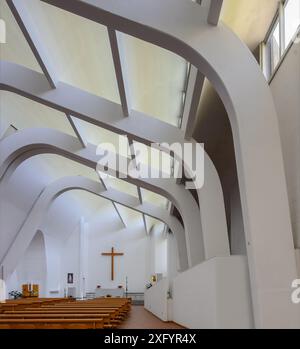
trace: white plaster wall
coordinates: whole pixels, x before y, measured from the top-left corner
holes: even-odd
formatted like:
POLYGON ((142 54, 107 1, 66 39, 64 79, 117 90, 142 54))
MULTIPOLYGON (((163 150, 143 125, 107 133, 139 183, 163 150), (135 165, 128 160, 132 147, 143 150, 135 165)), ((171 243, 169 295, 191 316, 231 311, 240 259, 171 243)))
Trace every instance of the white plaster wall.
POLYGON ((150 276, 157 273, 163 274, 163 276, 167 276, 168 255, 167 236, 164 230, 164 224, 160 223, 156 223, 151 229, 149 235, 149 244, 150 254, 149 252, 150 258, 150 273, 148 274, 148 278, 150 281, 150 276))
POLYGON ((98 284, 105 288, 114 288, 121 284, 125 289, 125 279, 128 278, 128 292, 143 292, 148 278, 147 271, 149 262, 147 253, 149 238, 145 232, 141 215, 137 214, 133 214, 126 228, 121 223, 111 203, 107 203, 107 207, 103 207, 99 214, 89 221, 88 244, 88 262, 87 260, 88 277, 86 281, 86 288, 87 292, 93 292, 98 284), (100 255, 103 252, 109 252, 113 246, 116 252, 122 252, 125 256, 115 257, 115 280, 111 282, 111 258, 100 255))
POLYGON ((80 269, 79 259, 80 251, 80 227, 79 222, 75 229, 63 243, 61 253, 61 268, 60 283, 62 286, 62 288, 67 290, 68 287, 76 287, 76 296, 80 298, 80 273, 79 275, 80 269), (73 273, 73 284, 67 284, 67 273, 73 273))
POLYGON ((46 291, 47 293, 47 297, 63 297, 64 293, 63 286, 61 282, 61 270, 62 244, 60 240, 54 237, 49 234, 44 234, 46 255, 47 269, 47 287, 46 291))
POLYGON ((144 306, 145 308, 163 321, 168 321, 168 299, 167 299, 169 288, 169 282, 166 277, 153 285, 149 290, 145 290, 144 301, 144 306))
POLYGON ((287 183, 290 208, 295 245, 296 249, 300 247, 300 150, 300 71, 300 44, 294 44, 288 53, 281 65, 270 85, 273 94, 278 116, 283 153, 287 183))
POLYGON ((297 266, 298 272, 298 276, 300 279, 300 249, 296 249, 295 251, 296 257, 297 266))
POLYGON ((177 248, 177 243, 175 238, 173 234, 168 234, 167 237, 167 275, 170 281, 178 275, 178 267, 177 248))
POLYGON ((0 260, 3 258, 6 251, 6 247, 11 244, 19 229, 26 218, 34 201, 46 184, 49 179, 38 165, 39 163, 37 158, 33 158, 20 165, 7 184, 0 186, 0 260))
POLYGON ((44 237, 42 233, 38 232, 33 239, 30 244, 24 256, 20 260, 15 272, 7 282, 7 292, 12 290, 16 290, 21 291, 21 285, 27 283, 38 284, 40 287, 40 297, 46 297, 46 275, 47 271, 46 262, 46 255, 45 250, 44 237))
POLYGON ((235 328, 252 328, 253 324, 250 294, 249 278, 246 258, 243 256, 233 256, 216 258, 206 261, 185 272, 179 274, 173 281, 173 320, 178 323, 188 328, 198 329, 206 328, 210 329, 235 328))
POLYGON ((144 292, 145 284, 149 281, 150 275, 150 271, 155 272, 166 272, 166 244, 162 243, 161 230, 158 229, 154 235, 158 239, 152 239, 146 234, 141 215, 133 212, 126 218, 127 227, 123 226, 115 210, 110 202, 99 199, 101 205, 97 213, 90 217, 87 221, 85 232, 85 247, 81 250, 80 245, 83 240, 80 234, 80 224, 78 220, 74 231, 62 242, 60 283, 64 289, 68 286, 66 283, 67 273, 74 273, 74 284, 70 286, 76 287, 77 292, 77 296, 80 296, 80 282, 83 276, 85 278, 84 287, 84 292, 94 292, 97 285, 101 285, 102 288, 114 288, 121 284, 125 289, 125 284, 126 276, 128 279, 128 292, 144 292), (110 257, 101 256, 101 253, 110 251, 113 246, 116 252, 122 252, 125 256, 115 257, 115 280, 111 282, 111 261, 110 257), (154 256, 153 269, 150 266, 150 253, 154 256), (165 246, 164 257, 156 258, 162 251, 165 246), (85 257, 82 265, 80 264, 83 254, 85 257))

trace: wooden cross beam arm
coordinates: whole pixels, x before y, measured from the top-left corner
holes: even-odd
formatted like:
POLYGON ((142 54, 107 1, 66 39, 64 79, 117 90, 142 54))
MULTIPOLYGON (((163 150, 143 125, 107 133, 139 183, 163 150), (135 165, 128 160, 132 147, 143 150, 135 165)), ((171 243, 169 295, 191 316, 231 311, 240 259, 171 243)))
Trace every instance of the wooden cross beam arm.
POLYGON ((103 256, 122 256, 125 254, 123 253, 102 253, 103 256))
POLYGON ((110 256, 111 258, 111 279, 113 282, 114 278, 114 257, 117 256, 123 256, 124 254, 125 253, 120 253, 114 252, 114 247, 112 247, 111 250, 111 252, 105 252, 101 254, 104 256, 110 256))

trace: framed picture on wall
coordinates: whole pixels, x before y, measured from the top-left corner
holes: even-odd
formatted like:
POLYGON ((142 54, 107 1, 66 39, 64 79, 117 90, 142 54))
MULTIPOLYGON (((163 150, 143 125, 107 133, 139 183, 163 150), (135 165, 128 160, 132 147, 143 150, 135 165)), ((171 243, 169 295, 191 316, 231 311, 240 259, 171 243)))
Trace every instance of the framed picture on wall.
POLYGON ((69 284, 73 284, 73 273, 68 273, 67 276, 67 283, 69 284))

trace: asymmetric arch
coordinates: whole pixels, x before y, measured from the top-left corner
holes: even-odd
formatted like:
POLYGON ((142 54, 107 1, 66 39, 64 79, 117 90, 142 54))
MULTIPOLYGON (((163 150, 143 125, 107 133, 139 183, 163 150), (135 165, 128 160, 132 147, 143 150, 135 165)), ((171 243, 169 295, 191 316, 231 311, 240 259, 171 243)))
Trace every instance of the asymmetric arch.
POLYGON ((157 219, 166 224, 173 232, 177 242, 178 269, 182 271, 188 269, 188 262, 184 230, 181 224, 177 218, 170 215, 168 211, 158 207, 149 203, 140 204, 139 199, 132 196, 118 191, 111 188, 106 189, 101 183, 79 176, 73 177, 64 177, 53 182, 46 187, 38 198, 25 221, 22 225, 12 245, 8 249, 1 263, 3 267, 5 279, 9 277, 15 269, 21 256, 23 256, 26 250, 43 221, 52 202, 59 196, 68 191, 77 189, 87 191, 91 193, 130 208, 138 212, 143 213, 157 219))
MULTIPOLYGON (((203 210, 200 218, 199 207, 189 191, 186 190, 183 185, 178 185, 174 179, 145 179, 123 178, 128 182, 136 184, 144 188, 155 192, 168 198, 178 209, 183 219, 185 228, 186 244, 190 266, 197 264, 206 258, 211 258, 217 256, 229 255, 229 247, 224 204, 221 186, 214 167, 212 167, 207 159, 205 169, 207 180, 201 196, 200 206, 203 210), (201 229, 201 219, 203 220, 202 224, 205 228, 202 236, 201 229), (214 219, 217 216, 219 220, 214 219)), ((87 166, 95 169, 100 156, 96 155, 96 146, 91 144, 83 149, 77 138, 65 134, 57 131, 46 129, 26 129, 4 139, 0 144, 0 178, 2 178, 1 186, 5 181, 14 171, 14 170, 21 162, 34 155, 45 153, 55 153, 64 156, 87 166)), ((109 169, 115 172, 116 169, 109 169)))

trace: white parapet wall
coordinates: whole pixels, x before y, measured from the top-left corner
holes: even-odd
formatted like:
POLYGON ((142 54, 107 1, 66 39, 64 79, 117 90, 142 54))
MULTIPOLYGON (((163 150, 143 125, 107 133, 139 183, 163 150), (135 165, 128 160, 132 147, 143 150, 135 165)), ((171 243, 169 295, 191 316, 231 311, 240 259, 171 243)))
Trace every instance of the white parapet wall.
POLYGON ((145 291, 144 300, 144 306, 145 308, 163 321, 169 321, 168 314, 168 300, 169 282, 167 278, 164 278, 145 291))
POLYGON ((231 256, 229 257, 218 257, 204 262, 178 275, 173 282, 173 321, 186 327, 193 329, 206 328, 210 329, 237 328, 253 328, 253 320, 251 303, 250 286, 246 256, 231 256))
POLYGON ((300 277, 300 249, 296 249, 295 251, 296 259, 297 267, 298 277, 300 277))

